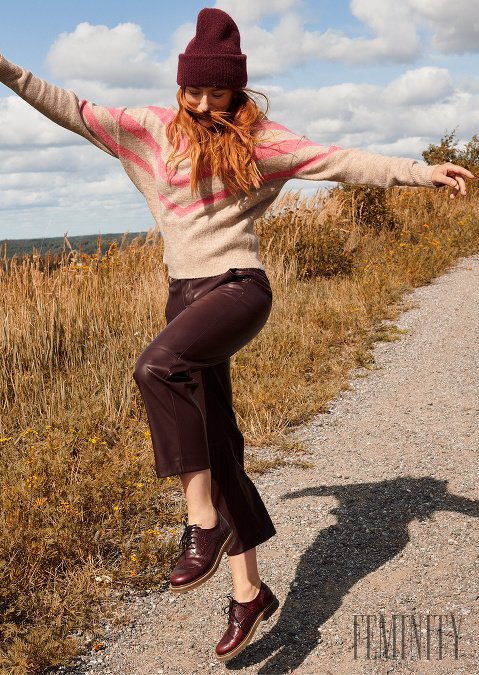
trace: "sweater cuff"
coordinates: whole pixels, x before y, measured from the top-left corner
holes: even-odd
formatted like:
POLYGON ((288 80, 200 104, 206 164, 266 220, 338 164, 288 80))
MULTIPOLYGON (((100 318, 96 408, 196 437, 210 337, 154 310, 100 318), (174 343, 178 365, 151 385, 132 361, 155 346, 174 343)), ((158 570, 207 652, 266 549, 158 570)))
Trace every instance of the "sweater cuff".
POLYGON ((411 172, 414 180, 418 186, 433 188, 437 187, 432 181, 432 174, 436 166, 431 166, 419 163, 414 163, 411 169, 411 172))

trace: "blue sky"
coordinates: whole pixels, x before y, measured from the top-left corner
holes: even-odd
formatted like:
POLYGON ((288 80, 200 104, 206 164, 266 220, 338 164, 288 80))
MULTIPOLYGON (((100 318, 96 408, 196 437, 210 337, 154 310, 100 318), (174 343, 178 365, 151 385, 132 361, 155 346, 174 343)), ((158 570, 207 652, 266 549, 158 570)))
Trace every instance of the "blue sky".
MULTIPOLYGON (((271 100, 271 118, 319 143, 368 149, 390 155, 402 155, 421 159, 422 150, 439 141, 444 132, 458 127, 458 136, 466 141, 479 131, 479 3, 475 0, 464 0, 458 5, 446 0, 293 0, 144 1, 136 4, 122 0, 85 0, 81 2, 18 0, 1 8, 0 51, 5 57, 55 84, 74 90, 80 97, 110 106, 169 105, 175 102, 177 56, 194 34, 197 12, 204 6, 217 7, 230 13, 240 26, 243 50, 248 56, 249 87, 265 91, 271 100)), ((0 239, 39 237, 146 230, 154 223, 141 195, 129 182, 118 161, 43 118, 0 83, 0 239)), ((315 191, 317 184, 294 182, 289 185, 315 191)))

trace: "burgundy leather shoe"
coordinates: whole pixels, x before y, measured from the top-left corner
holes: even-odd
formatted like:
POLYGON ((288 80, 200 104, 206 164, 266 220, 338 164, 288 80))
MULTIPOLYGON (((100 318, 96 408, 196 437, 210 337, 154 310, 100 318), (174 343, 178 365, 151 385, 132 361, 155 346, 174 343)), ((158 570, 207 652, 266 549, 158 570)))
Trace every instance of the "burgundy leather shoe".
POLYGON ((260 622, 268 619, 278 608, 279 602, 270 589, 262 581, 259 593, 254 600, 246 603, 239 603, 229 596, 230 600, 229 606, 224 610, 228 615, 228 629, 216 647, 216 653, 219 660, 228 661, 241 652, 250 642, 260 622))
POLYGON ((218 524, 212 529, 203 529, 196 525, 186 526, 179 545, 181 555, 170 577, 170 590, 177 593, 186 592, 199 586, 209 579, 215 572, 220 562, 223 553, 229 551, 235 542, 235 537, 225 518, 218 512, 218 524))

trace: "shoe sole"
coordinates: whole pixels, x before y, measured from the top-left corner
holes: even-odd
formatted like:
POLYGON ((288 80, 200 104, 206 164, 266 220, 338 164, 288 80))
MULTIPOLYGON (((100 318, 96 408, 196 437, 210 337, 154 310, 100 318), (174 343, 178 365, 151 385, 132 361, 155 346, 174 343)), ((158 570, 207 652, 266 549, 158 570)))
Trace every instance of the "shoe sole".
POLYGON ((207 581, 216 571, 224 553, 229 551, 235 543, 235 536, 232 530, 221 547, 211 568, 200 577, 186 584, 179 586, 175 586, 170 583, 170 591, 178 594, 187 592, 198 587, 207 581))
POLYGON ((228 653, 221 655, 216 655, 218 659, 223 662, 228 661, 238 655, 249 644, 255 633, 258 627, 260 622, 269 619, 279 606, 279 602, 275 596, 274 596, 272 601, 258 616, 247 634, 241 643, 228 653))

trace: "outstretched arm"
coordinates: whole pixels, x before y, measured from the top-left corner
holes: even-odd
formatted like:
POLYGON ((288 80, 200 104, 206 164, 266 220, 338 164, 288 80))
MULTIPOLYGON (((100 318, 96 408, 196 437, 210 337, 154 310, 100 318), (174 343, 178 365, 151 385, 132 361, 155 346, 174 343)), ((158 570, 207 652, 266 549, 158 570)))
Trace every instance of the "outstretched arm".
POLYGON ((326 180, 357 185, 372 185, 382 187, 402 186, 435 187, 446 185, 453 187, 451 198, 455 198, 457 194, 466 195, 465 178, 474 179, 473 174, 462 167, 449 163, 435 167, 423 164, 412 159, 385 156, 358 149, 343 149, 333 146, 328 148, 309 141, 306 137, 300 137, 295 149, 290 169, 290 177, 311 180, 326 180))
POLYGON ((446 164, 436 166, 432 174, 432 180, 435 186, 447 185, 454 188, 449 198, 453 199, 460 193, 461 195, 466 196, 466 184, 464 178, 474 179, 474 175, 466 169, 460 166, 449 163, 444 163, 446 164))

